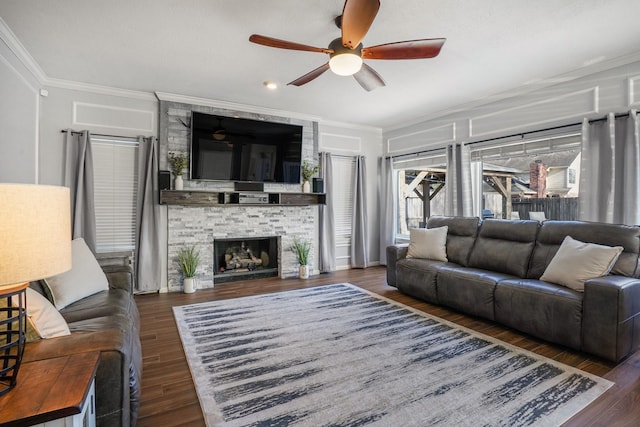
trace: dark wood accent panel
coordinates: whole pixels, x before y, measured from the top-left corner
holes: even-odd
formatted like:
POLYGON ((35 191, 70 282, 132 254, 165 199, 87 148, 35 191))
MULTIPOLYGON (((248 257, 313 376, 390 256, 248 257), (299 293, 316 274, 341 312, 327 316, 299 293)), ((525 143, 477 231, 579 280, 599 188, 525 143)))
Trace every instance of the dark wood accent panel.
POLYGON ((348 282, 416 309, 458 324, 462 326, 610 380, 617 383, 597 400, 567 422, 564 426, 636 426, 640 416, 640 352, 635 353, 617 366, 607 361, 534 338, 489 321, 468 316, 443 307, 432 305, 403 294, 386 284, 385 267, 373 267, 365 269, 355 269, 314 276, 307 280, 270 278, 216 285, 214 289, 200 290, 192 294, 171 293, 135 296, 141 315, 141 334, 144 362, 140 416, 138 422, 138 427, 155 426, 205 426, 198 400, 181 344, 171 307, 213 300, 225 299, 337 283, 348 282))
POLYGON ((280 198, 279 205, 305 205, 326 204, 326 198, 325 194, 315 193, 280 193, 280 198))
POLYGON ((218 205, 224 203, 224 193, 215 192, 195 191, 162 190, 160 193, 160 204, 182 205, 205 206, 218 205), (223 199, 220 198, 222 194, 223 199))
POLYGON ((269 193, 255 192, 223 192, 201 191, 188 191, 162 190, 160 193, 160 204, 190 206, 251 206, 288 205, 303 206, 321 204, 326 204, 326 195, 322 193, 292 193, 288 192, 278 193, 273 192, 269 193), (240 194, 262 196, 266 197, 267 203, 245 203, 240 201, 240 194))

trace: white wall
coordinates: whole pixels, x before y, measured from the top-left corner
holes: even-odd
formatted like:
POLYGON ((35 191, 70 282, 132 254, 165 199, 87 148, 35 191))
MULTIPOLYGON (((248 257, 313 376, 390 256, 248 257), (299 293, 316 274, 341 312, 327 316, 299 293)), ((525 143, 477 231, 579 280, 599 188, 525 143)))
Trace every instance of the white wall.
POLYGON ((364 127, 332 122, 320 122, 319 124, 319 152, 327 151, 335 154, 352 156, 357 155, 362 155, 366 156, 367 178, 366 186, 367 194, 367 205, 369 248, 369 261, 373 266, 380 262, 379 251, 379 219, 378 211, 379 159, 382 154, 382 129, 364 127))
POLYGON ((581 122, 583 118, 601 118, 609 112, 625 112, 632 108, 640 108, 640 61, 631 64, 607 69, 602 64, 590 74, 554 85, 540 85, 529 92, 510 97, 495 96, 495 99, 504 98, 492 102, 488 100, 459 108, 457 112, 434 118, 426 118, 421 122, 388 130, 384 134, 384 153, 393 155, 440 147, 455 142, 472 142, 529 131, 533 131, 555 126, 581 122))
POLYGON ((10 48, 7 40, 8 36, 0 26, 0 182, 38 183, 38 147, 39 101, 39 94, 40 84, 36 77, 30 73, 18 57, 10 48))
POLYGON ((64 177, 64 136, 60 131, 69 128, 76 130, 88 130, 92 133, 110 135, 135 137, 140 135, 149 136, 156 136, 158 132, 158 102, 153 94, 122 92, 122 96, 116 95, 117 91, 113 91, 114 94, 100 93, 84 90, 79 85, 77 89, 54 87, 47 87, 48 97, 41 97, 40 142, 40 180, 42 184, 62 185, 64 177))

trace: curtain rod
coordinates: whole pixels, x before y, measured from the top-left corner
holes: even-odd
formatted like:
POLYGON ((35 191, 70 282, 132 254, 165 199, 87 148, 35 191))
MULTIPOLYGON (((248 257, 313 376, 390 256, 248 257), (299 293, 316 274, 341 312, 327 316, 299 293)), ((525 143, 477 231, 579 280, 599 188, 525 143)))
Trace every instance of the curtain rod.
POLYGON ((440 148, 436 148, 425 150, 417 151, 417 152, 401 154, 393 156, 386 156, 387 159, 391 158, 392 159, 396 159, 404 157, 416 156, 416 157, 421 155, 435 152, 440 151, 444 151, 446 147, 438 147, 440 148))
POLYGON ((329 153, 331 152, 326 152, 332 155, 330 156, 333 158, 340 158, 351 159, 355 159, 353 158, 357 156, 354 156, 344 155, 329 153))
MULTIPOLYGON (((98 137, 115 138, 136 138, 134 137, 125 136, 119 135, 111 135, 105 134, 91 133, 91 135, 98 136, 98 137)), ((71 131, 72 136, 73 135, 80 135, 84 132, 78 131, 71 131)), ((157 138, 152 136, 145 136, 145 138, 152 138, 157 141, 157 138)), ((61 130, 61 133, 68 133, 69 131, 65 129, 61 130)))
MULTIPOLYGON (((581 125, 582 121, 577 123, 574 123, 550 127, 533 131, 522 132, 509 135, 485 139, 468 143, 467 145, 471 145, 499 140, 503 139, 507 139, 519 136, 523 138, 528 135, 548 131, 561 129, 581 125)), ((393 159, 410 156, 417 156, 439 150, 444 149, 444 147, 420 151, 412 153, 407 153, 394 156, 388 156, 385 158, 391 158, 393 159)), ((589 120, 588 123, 594 123, 608 120, 608 115, 603 117, 589 120)), ((624 113, 615 113, 614 115, 615 119, 629 116, 630 112, 624 113)))

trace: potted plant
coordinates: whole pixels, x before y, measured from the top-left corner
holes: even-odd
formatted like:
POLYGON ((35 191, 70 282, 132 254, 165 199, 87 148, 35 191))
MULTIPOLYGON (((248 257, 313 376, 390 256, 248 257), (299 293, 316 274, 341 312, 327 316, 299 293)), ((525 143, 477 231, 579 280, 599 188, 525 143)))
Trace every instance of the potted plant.
POLYGON ((302 166, 303 188, 303 193, 310 193, 310 180, 318 171, 318 166, 312 166, 309 162, 305 160, 302 166))
POLYGON ((171 167, 171 169, 175 177, 174 184, 174 190, 183 190, 183 181, 182 176, 187 166, 187 159, 185 154, 179 153, 168 153, 169 160, 171 167))
POLYGON ((309 271, 308 266, 309 260, 309 256, 311 249, 311 243, 307 241, 300 241, 295 238, 290 250, 296 255, 299 266, 299 277, 305 279, 309 277, 309 271))
POLYGON ((178 259, 184 278, 183 289, 185 293, 191 293, 195 292, 195 279, 194 279, 198 265, 199 265, 200 257, 199 251, 196 250, 194 246, 181 248, 178 254, 178 259))

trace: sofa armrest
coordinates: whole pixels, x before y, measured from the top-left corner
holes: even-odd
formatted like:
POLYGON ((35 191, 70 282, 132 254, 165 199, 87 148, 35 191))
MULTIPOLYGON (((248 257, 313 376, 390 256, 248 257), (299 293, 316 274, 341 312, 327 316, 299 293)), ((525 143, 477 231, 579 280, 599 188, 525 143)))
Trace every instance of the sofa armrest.
POLYGON ((396 265, 397 261, 406 258, 407 253, 408 249, 408 245, 391 245, 386 248, 387 262, 386 273, 387 271, 387 283, 391 286, 397 287, 396 278, 396 265))
POLYGON ((109 283, 110 288, 115 289, 122 289, 127 291, 131 294, 133 294, 133 271, 131 266, 126 266, 110 265, 108 266, 102 266, 103 272, 104 270, 106 276, 109 283))
POLYGON ((134 263, 134 252, 122 251, 120 252, 108 252, 96 254, 96 259, 106 275, 109 283, 110 288, 126 290, 133 295, 135 279, 133 267, 134 263))
POLYGON ((582 341, 583 351, 591 353, 616 362, 621 360, 639 347, 640 343, 640 279, 623 276, 612 275, 598 278, 590 279, 585 282, 583 306, 582 333, 582 341))

